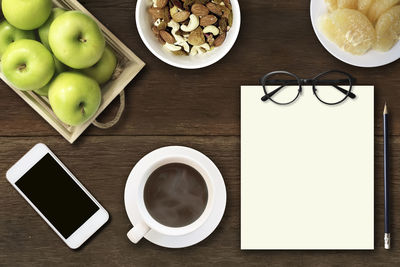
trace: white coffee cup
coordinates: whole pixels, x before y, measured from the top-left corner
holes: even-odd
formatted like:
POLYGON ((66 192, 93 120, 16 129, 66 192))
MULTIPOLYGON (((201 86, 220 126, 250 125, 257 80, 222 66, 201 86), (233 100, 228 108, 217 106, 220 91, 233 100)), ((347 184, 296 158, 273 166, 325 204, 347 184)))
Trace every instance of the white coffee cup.
POLYGON ((181 236, 189 234, 197 229, 206 222, 210 215, 214 204, 214 186, 213 181, 204 165, 193 156, 194 153, 199 153, 202 157, 206 157, 199 152, 190 148, 174 146, 172 147, 166 147, 158 149, 148 154, 137 163, 133 169, 128 179, 125 189, 125 204, 127 209, 137 209, 139 214, 138 218, 133 223, 133 228, 126 234, 133 243, 138 243, 150 230, 169 236, 181 236), (189 225, 178 227, 171 227, 161 224, 152 217, 145 206, 144 197, 144 191, 145 185, 149 177, 155 170, 164 165, 173 163, 180 163, 190 166, 199 172, 204 179, 208 192, 208 199, 207 204, 201 216, 189 225))

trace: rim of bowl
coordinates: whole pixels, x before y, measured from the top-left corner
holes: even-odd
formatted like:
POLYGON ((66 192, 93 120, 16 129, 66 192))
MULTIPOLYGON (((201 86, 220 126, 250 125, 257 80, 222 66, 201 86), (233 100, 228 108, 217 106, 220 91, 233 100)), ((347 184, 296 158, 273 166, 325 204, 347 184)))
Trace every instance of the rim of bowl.
POLYGON ((201 64, 188 66, 188 65, 181 64, 170 60, 164 57, 164 56, 153 49, 148 42, 142 29, 139 25, 139 20, 142 11, 139 7, 142 2, 148 0, 138 0, 136 5, 135 18, 136 26, 142 41, 150 52, 159 59, 169 65, 183 69, 198 69, 207 67, 216 63, 228 54, 236 42, 237 38, 238 38, 241 26, 241 15, 240 6, 238 0, 231 0, 232 4, 232 9, 235 14, 235 24, 237 28, 237 32, 233 35, 228 44, 225 44, 225 50, 220 49, 223 47, 216 48, 226 52, 217 53, 220 51, 216 51, 215 56, 207 62, 201 64))
POLYGON ((379 52, 372 49, 365 54, 357 56, 345 51, 341 49, 333 42, 328 39, 320 30, 318 26, 318 19, 317 15, 322 7, 321 6, 327 10, 326 3, 321 2, 314 0, 310 0, 310 17, 312 25, 314 32, 318 39, 320 43, 324 48, 327 51, 334 57, 342 62, 353 66, 365 68, 373 68, 387 65, 392 63, 400 59, 400 55, 397 54, 399 44, 395 44, 392 49, 384 53, 386 57, 384 59, 380 58, 377 60, 378 55, 372 56, 371 57, 371 53, 379 52))

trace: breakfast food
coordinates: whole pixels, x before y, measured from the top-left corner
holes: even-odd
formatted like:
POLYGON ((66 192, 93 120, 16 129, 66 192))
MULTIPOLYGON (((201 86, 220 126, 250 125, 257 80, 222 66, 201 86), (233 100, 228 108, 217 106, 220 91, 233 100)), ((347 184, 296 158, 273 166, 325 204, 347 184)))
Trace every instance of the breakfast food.
POLYGON ((358 0, 358 5, 357 7, 359 11, 366 15, 367 15, 368 11, 370 7, 374 1, 375 0, 358 0))
POLYGON ((94 19, 80 11, 69 11, 59 8, 52 9, 52 0, 2 0, 2 10, 6 20, 0 23, 0 43, 1 69, 7 80, 20 90, 35 92, 37 95, 48 98, 51 107, 58 118, 63 122, 72 126, 81 125, 91 118, 97 111, 101 102, 102 96, 100 85, 106 83, 112 78, 118 63, 116 56, 111 48, 106 47, 105 40, 102 32, 94 19), (40 37, 41 43, 36 40, 36 35, 40 37))
POLYGON ((376 36, 374 28, 365 15, 358 11, 350 9, 338 9, 328 14, 321 18, 320 25, 321 29, 329 39, 335 43, 344 50, 356 55, 361 55, 363 54, 372 48, 375 42, 376 36))
POLYGON ((52 6, 52 0, 32 0, 28 1, 24 0, 2 0, 2 12, 7 21, 15 27, 22 30, 31 30, 39 28, 40 26, 44 24, 50 15, 52 6))
POLYGON ((381 15, 376 24, 377 41, 375 46, 376 50, 387 51, 398 41, 400 34, 400 6, 395 6, 387 11, 381 15))
POLYGON ((75 126, 79 125, 85 122, 96 113, 101 102, 101 90, 97 82, 93 79, 81 73, 75 72, 66 72, 59 74, 51 84, 49 91, 49 101, 55 113, 60 120, 70 125, 75 126))
POLYGON ((94 65, 92 67, 85 69, 82 70, 83 73, 97 81, 100 85, 104 84, 110 80, 116 68, 117 64, 117 58, 109 47, 106 47, 101 59, 94 65))
POLYGON ((400 0, 375 0, 371 5, 368 11, 368 18, 374 25, 376 22, 383 13, 392 7, 396 5, 400 2, 400 0))
POLYGON ((233 15, 230 0, 153 0, 153 5, 149 8, 149 12, 152 18, 152 30, 156 37, 166 49, 177 55, 193 55, 202 54, 222 45, 225 41, 226 35, 233 23, 233 15))
POLYGON ((48 93, 50 86, 50 85, 55 78, 60 74, 66 71, 67 71, 67 67, 62 63, 53 55, 53 57, 55 65, 55 71, 51 81, 49 82, 44 86, 38 89, 33 90, 37 95, 48 97, 48 93))
POLYGON ((66 65, 75 69, 82 69, 91 67, 100 60, 105 49, 105 39, 100 29, 95 21, 87 15, 79 11, 68 11, 57 17, 51 24, 48 35, 48 39, 51 49, 57 58, 66 65))
POLYGON ((358 4, 358 0, 337 0, 337 6, 339 9, 348 8, 352 9, 356 9, 358 4))
POLYGON ((338 45, 342 49, 355 55, 363 55, 371 49, 375 49, 384 52, 390 50, 397 42, 400 38, 400 6, 396 5, 400 3, 400 0, 325 0, 328 7, 329 13, 321 16, 319 25, 321 30, 326 36, 330 40, 338 45))
POLYGON ((38 34, 41 42, 45 45, 47 49, 51 50, 48 38, 50 27, 52 23, 57 17, 66 12, 64 9, 58 8, 53 8, 53 9, 48 19, 38 30, 38 34))
POLYGON ((46 85, 51 79, 55 70, 54 60, 50 52, 42 44, 37 41, 28 39, 22 39, 10 44, 2 56, 1 63, 2 71, 9 81, 21 90, 33 90, 38 89, 46 85))
POLYGON ((13 42, 23 39, 30 39, 34 40, 35 38, 35 33, 32 31, 27 31, 18 29, 13 26, 6 21, 2 21, 0 24, 0 58, 4 52, 9 45, 13 42))
POLYGON ((325 1, 327 5, 329 10, 333 10, 337 9, 337 0, 325 0, 325 1))

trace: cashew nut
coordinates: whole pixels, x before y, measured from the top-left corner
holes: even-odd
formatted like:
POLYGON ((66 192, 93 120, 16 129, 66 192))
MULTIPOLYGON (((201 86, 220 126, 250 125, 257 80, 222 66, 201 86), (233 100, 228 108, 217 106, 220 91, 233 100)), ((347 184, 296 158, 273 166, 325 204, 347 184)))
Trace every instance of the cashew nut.
POLYGON ((199 25, 199 19, 196 15, 192 14, 191 14, 189 18, 190 20, 188 25, 181 25, 181 30, 187 32, 191 32, 196 29, 199 25))
POLYGON ((176 33, 179 29, 180 28, 179 23, 175 22, 174 20, 170 20, 167 25, 167 26, 172 28, 171 32, 173 35, 176 34, 176 33))
POLYGON ((183 37, 177 35, 178 38, 175 37, 177 42, 175 44, 182 46, 187 53, 189 53, 190 49, 189 44, 187 43, 183 37))
POLYGON ((189 45, 188 44, 183 37, 178 35, 174 35, 175 39, 176 40, 175 45, 178 45, 183 47, 185 51, 189 53, 190 49, 189 45))
POLYGON ((190 48, 184 37, 181 36, 176 34, 180 27, 179 28, 179 23, 176 22, 172 20, 168 23, 168 27, 170 27, 172 28, 171 33, 175 39, 177 41, 173 44, 177 45, 182 46, 184 50, 189 54, 190 48))
POLYGON ((170 9, 170 13, 171 17, 175 14, 179 12, 179 8, 175 6, 174 6, 170 9))
POLYGON ((209 44, 205 43, 199 46, 193 46, 190 52, 190 55, 195 56, 193 55, 200 54, 204 54, 206 50, 207 51, 210 51, 210 47, 209 44))
POLYGON ((166 48, 171 51, 177 51, 181 50, 181 47, 179 46, 174 45, 167 43, 163 46, 166 48))
POLYGON ((216 26, 212 25, 208 25, 210 26, 206 26, 203 30, 203 33, 211 33, 215 36, 219 34, 219 30, 216 26))

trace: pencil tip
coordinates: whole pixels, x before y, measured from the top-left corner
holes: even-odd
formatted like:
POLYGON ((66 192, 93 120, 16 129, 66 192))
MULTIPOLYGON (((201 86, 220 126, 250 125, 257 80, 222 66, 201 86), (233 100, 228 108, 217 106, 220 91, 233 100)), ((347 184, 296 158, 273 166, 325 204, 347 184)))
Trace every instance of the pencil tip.
POLYGON ((386 101, 385 104, 383 114, 388 114, 387 105, 386 101))

